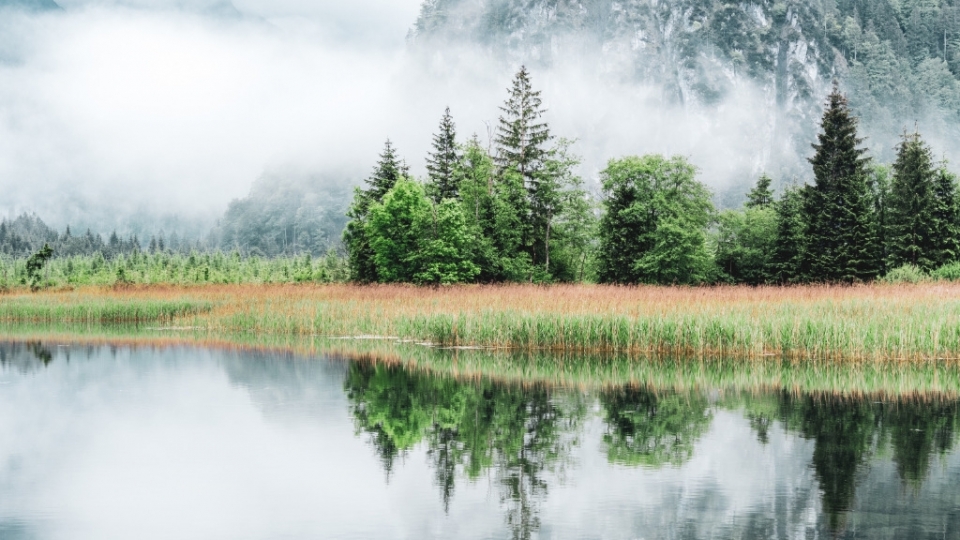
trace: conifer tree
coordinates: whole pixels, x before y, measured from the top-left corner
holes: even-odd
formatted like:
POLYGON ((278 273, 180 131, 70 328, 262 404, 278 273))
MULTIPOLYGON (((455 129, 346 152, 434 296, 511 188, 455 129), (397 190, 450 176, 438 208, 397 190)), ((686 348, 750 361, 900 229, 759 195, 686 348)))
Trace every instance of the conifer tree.
POLYGON ((500 107, 503 114, 500 117, 494 142, 496 150, 495 155, 496 163, 502 169, 513 169, 522 176, 526 187, 535 182, 535 177, 542 167, 548 152, 545 145, 551 138, 549 127, 540 120, 545 111, 542 107, 540 92, 533 89, 529 73, 523 65, 516 75, 507 101, 500 107))
POLYGON ((960 196, 958 198, 957 177, 946 169, 946 164, 942 163, 936 173, 933 189, 934 198, 933 219, 933 231, 934 235, 932 259, 935 268, 960 259, 960 196))
POLYGON ((347 213, 349 220, 343 234, 343 240, 348 253, 348 262, 352 280, 365 283, 378 281, 374 252, 370 244, 366 230, 369 211, 372 204, 381 202, 383 198, 394 186, 398 180, 408 175, 408 168, 398 157, 391 141, 387 140, 382 154, 370 178, 366 180, 368 189, 355 188, 354 199, 347 213))
POLYGON ((869 193, 866 150, 858 147, 863 142, 857 135, 857 119, 852 116, 847 100, 835 85, 828 99, 817 144, 812 145, 816 154, 809 160, 813 166, 815 184, 805 189, 804 216, 806 231, 803 270, 807 279, 815 281, 844 282, 866 281, 876 277, 878 270, 875 218, 869 193))
POLYGON ((888 203, 889 215, 888 235, 889 267, 894 268, 906 264, 910 264, 928 270, 934 266, 935 262, 932 258, 935 244, 934 234, 934 183, 936 172, 933 167, 932 151, 922 140, 919 133, 904 134, 897 150, 897 158, 893 166, 893 175, 888 203))
POLYGON ((756 184, 747 195, 747 201, 744 207, 751 208, 763 208, 771 206, 774 202, 773 193, 771 189, 772 179, 764 172, 758 180, 756 184))
POLYGON ((458 165, 461 159, 460 151, 456 143, 456 136, 455 125, 451 116, 449 107, 447 107, 441 120, 438 133, 433 137, 433 149, 427 156, 428 186, 428 193, 437 204, 444 199, 456 199, 459 195, 459 189, 456 174, 458 165))
POLYGON ((779 201, 775 203, 776 219, 776 234, 770 268, 768 274, 773 282, 781 284, 795 283, 800 280, 805 240, 805 226, 803 212, 803 189, 791 188, 784 191, 779 201))

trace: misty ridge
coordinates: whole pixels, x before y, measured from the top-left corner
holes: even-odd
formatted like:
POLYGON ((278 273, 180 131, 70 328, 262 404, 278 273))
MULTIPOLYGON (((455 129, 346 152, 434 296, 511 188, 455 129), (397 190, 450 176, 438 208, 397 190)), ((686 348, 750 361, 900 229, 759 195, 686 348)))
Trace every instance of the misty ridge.
POLYGON ((610 158, 647 153, 688 156, 720 209, 738 207, 760 174, 770 174, 776 191, 812 180, 809 163, 823 101, 834 79, 848 96, 873 159, 890 163, 900 134, 918 127, 938 158, 957 156, 960 103, 960 9, 951 2, 885 1, 758 2, 732 5, 712 0, 644 1, 585 0, 580 2, 449 0, 394 2, 367 0, 348 6, 304 2, 132 1, 1 0, 0 15, 0 215, 6 215, 6 229, 26 243, 18 255, 72 226, 69 242, 108 246, 115 230, 118 242, 144 249, 162 238, 167 248, 236 250, 263 256, 308 252, 318 255, 339 244, 353 188, 369 176, 385 139, 391 139, 414 176, 425 177, 425 157, 444 107, 450 107, 463 142, 473 133, 488 147, 508 81, 521 63, 530 67, 553 133, 571 139, 588 192, 598 193, 598 175, 610 158), (35 211, 46 231, 28 216, 35 211))

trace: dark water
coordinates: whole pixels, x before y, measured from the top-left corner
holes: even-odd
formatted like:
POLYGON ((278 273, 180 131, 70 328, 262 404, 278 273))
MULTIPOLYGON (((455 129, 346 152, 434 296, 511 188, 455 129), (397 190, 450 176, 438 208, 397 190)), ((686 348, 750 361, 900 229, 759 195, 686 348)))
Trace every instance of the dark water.
POLYGON ((402 369, 325 359, 185 348, 149 349, 66 347, 40 344, 0 344, 0 539, 598 538, 634 539, 677 538, 960 538, 960 404, 944 399, 886 400, 708 390, 680 394, 656 389, 624 388, 586 391, 456 380, 402 369))

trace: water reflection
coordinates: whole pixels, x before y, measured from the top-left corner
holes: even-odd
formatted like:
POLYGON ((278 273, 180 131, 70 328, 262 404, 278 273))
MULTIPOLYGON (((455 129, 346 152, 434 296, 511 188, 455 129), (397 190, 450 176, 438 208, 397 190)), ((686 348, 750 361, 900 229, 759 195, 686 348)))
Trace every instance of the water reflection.
MULTIPOLYGON (((235 538, 375 537, 548 538, 623 537, 808 538, 960 538, 960 453, 957 449, 960 402, 940 396, 889 398, 720 390, 680 392, 641 385, 583 390, 440 376, 398 366, 265 353, 174 349, 77 348, 35 342, 0 345, 0 500, 0 538, 122 538, 144 526, 143 519, 237 520, 235 538), (110 508, 126 503, 145 487, 155 508, 135 506, 129 530, 99 524, 110 512, 81 505, 68 497, 99 492, 110 508), (189 519, 182 492, 168 484, 177 475, 193 479, 189 519), (247 504, 209 508, 210 501, 232 501, 239 493, 247 504), (77 523, 99 526, 78 534, 77 523), (40 504, 31 511, 31 489, 40 504)), ((141 537, 202 537, 197 521, 141 537)))
POLYGON ((352 363, 344 383, 358 430, 368 434, 389 478, 396 458, 421 443, 425 443, 445 510, 449 510, 457 475, 473 481, 492 471, 498 485, 507 523, 515 538, 529 539, 540 526, 538 507, 548 491, 547 472, 557 472, 569 463, 579 426, 587 410, 579 394, 568 395, 565 399, 554 398, 548 389, 536 386, 524 388, 492 383, 488 381, 459 382, 451 378, 435 377, 413 372, 401 367, 352 363))

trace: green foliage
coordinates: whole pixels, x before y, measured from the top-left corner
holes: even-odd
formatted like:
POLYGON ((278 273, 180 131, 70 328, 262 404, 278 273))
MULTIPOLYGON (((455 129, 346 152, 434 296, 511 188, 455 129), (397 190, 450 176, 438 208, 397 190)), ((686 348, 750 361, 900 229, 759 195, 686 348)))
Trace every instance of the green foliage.
POLYGON ((745 208, 765 208, 770 206, 774 203, 773 192, 771 188, 772 180, 765 172, 758 180, 757 184, 751 190, 747 195, 747 200, 745 204, 745 208))
POLYGON ((813 166, 815 184, 804 190, 803 212, 806 227, 803 260, 804 278, 813 281, 842 282, 868 281, 876 277, 879 270, 875 218, 872 198, 869 191, 867 166, 870 159, 864 157, 865 150, 857 147, 862 141, 857 136, 857 123, 850 111, 846 98, 834 87, 821 123, 822 132, 818 136, 818 144, 812 145, 816 152, 810 161, 813 166))
POLYGON ((743 211, 727 210, 720 213, 718 217, 718 227, 716 235, 716 250, 715 261, 725 281, 757 285, 773 281, 771 256, 775 253, 778 225, 778 214, 772 207, 756 205, 743 211))
POLYGON ((399 180, 407 175, 407 167, 400 161, 390 140, 387 140, 383 151, 371 177, 367 181, 368 189, 355 188, 353 201, 347 213, 349 220, 344 230, 343 241, 348 253, 351 277, 354 281, 366 283, 379 281, 374 251, 367 236, 367 220, 371 206, 380 202, 399 180))
POLYGON ((479 273, 479 269, 472 261, 470 255, 471 236, 459 202, 448 199, 437 205, 432 204, 421 185, 412 180, 400 179, 384 197, 382 203, 371 206, 367 234, 372 249, 380 282, 404 282, 446 284, 470 281, 479 273))
POLYGON ((960 281, 960 262, 953 262, 945 265, 930 272, 930 277, 937 280, 952 281, 960 281))
POLYGON ((41 272, 46 264, 53 257, 53 251, 47 243, 42 248, 27 259, 25 265, 26 273, 25 282, 29 285, 32 290, 36 290, 40 288, 42 281, 42 277, 41 272))
POLYGON ((658 154, 641 157, 630 157, 610 161, 601 175, 604 197, 605 213, 600 222, 600 245, 598 257, 598 277, 601 282, 618 283, 698 283, 708 279, 711 261, 705 246, 705 230, 712 216, 713 208, 707 188, 695 179, 696 169, 681 157, 666 158, 658 154))
POLYGON ((890 283, 920 283, 930 279, 924 270, 914 265, 908 263, 895 268, 891 270, 881 278, 883 282, 890 283))

